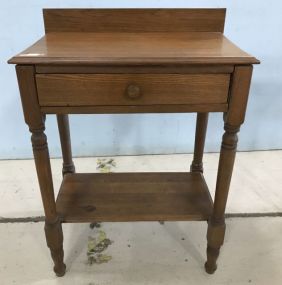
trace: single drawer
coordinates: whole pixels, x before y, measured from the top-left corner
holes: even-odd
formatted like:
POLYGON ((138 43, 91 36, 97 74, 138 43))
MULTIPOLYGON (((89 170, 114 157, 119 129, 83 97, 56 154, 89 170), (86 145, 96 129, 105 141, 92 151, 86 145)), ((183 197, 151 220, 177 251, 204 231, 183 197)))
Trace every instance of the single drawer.
POLYGON ((161 105, 184 104, 216 104, 227 103, 230 75, 228 74, 37 74, 36 79, 39 101, 40 106, 96 106, 131 105, 161 105))

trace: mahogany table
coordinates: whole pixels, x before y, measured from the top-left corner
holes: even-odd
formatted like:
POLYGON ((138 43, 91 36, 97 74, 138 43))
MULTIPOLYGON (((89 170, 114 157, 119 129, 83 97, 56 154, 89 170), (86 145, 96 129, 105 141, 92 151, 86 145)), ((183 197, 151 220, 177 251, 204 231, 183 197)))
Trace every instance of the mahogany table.
POLYGON ((240 50, 223 35, 225 20, 225 9, 44 9, 45 36, 23 52, 10 59, 8 63, 17 64, 16 68, 25 121, 29 127, 40 189, 45 213, 45 231, 47 243, 55 265, 54 270, 57 276, 64 276, 66 267, 63 260, 63 236, 61 223, 66 222, 121 221, 173 221, 208 220, 206 272, 213 273, 216 269, 216 263, 225 233, 225 209, 235 156, 237 141, 237 133, 244 119, 252 73, 252 65, 260 63, 257 59, 240 50), (68 114, 127 113, 180 113, 183 112, 197 112, 194 157, 189 173, 128 173, 94 174, 76 173, 72 158, 68 114), (209 112, 222 112, 224 116, 224 132, 222 140, 214 202, 211 197, 203 175, 203 165, 202 160, 209 112), (56 114, 60 135, 63 159, 63 179, 58 196, 55 200, 46 134, 44 132, 46 114, 56 114))

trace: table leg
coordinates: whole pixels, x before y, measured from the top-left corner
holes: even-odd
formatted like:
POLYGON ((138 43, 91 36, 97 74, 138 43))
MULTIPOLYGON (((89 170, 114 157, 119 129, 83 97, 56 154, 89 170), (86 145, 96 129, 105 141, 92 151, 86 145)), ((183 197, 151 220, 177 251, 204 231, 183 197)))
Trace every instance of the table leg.
POLYGON ((237 132, 239 131, 239 127, 236 127, 225 124, 225 132, 223 136, 221 149, 219 163, 217 179, 215 199, 214 206, 214 210, 211 219, 209 220, 208 227, 207 238, 208 242, 207 251, 207 261, 205 265, 206 272, 211 274, 217 269, 216 262, 219 255, 220 248, 223 243, 224 239, 225 231, 225 220, 224 215, 232 173, 236 153, 237 141, 238 141, 237 132))
POLYGON ((190 167, 190 171, 193 172, 199 172, 203 173, 203 161, 202 163, 204 149, 206 133, 208 121, 208 113, 197 113, 196 131, 195 136, 194 150, 194 154, 192 163, 190 167))
POLYGON ((41 193, 46 218, 45 219, 45 232, 47 244, 51 252, 51 255, 54 262, 54 270, 57 276, 64 276, 66 267, 63 261, 64 254, 63 249, 63 236, 61 223, 56 211, 56 205, 54 195, 52 176, 49 155, 46 135, 44 133, 44 126, 40 129, 33 129, 31 126, 30 130, 32 134, 31 138, 32 142, 34 157, 41 193))
POLYGON ((72 158, 71 142, 69 126, 69 122, 68 115, 66 114, 58 114, 57 116, 57 120, 60 137, 61 146, 63 159, 63 167, 62 172, 64 176, 67 173, 74 173, 75 171, 75 167, 72 158))
POLYGON ((230 91, 228 112, 224 116, 225 123, 224 128, 225 132, 222 139, 218 170, 213 211, 212 215, 208 222, 207 241, 207 261, 205 264, 206 273, 213 274, 217 267, 216 262, 219 255, 220 248, 224 242, 225 228, 225 211, 235 158, 238 139, 237 133, 240 129, 241 124, 244 122, 245 113, 247 104, 251 78, 252 74, 252 66, 237 66, 234 70, 230 91))
POLYGON ((44 209, 45 215, 45 231, 47 244, 50 249, 52 258, 54 262, 54 270, 57 276, 64 276, 66 267, 63 261, 64 252, 63 251, 63 236, 61 222, 58 216, 56 209, 50 161, 47 142, 47 138, 44 132, 45 128, 45 115, 41 113, 38 102, 34 77, 35 72, 33 66, 20 66, 22 65, 16 67, 21 97, 25 120, 29 127, 31 134, 32 132, 31 138, 35 163, 44 209))

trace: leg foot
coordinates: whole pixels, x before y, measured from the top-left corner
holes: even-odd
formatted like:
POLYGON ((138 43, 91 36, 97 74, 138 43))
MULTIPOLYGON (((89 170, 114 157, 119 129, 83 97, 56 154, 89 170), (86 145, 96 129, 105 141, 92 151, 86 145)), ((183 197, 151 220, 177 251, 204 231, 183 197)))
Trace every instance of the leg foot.
POLYGON ((207 250, 207 261, 205 264, 205 269, 208 274, 212 274, 216 271, 217 267, 216 261, 217 261, 219 255, 220 249, 224 241, 225 229, 225 224, 224 219, 213 221, 212 220, 208 222, 207 241, 208 241, 207 250))
POLYGON ((219 255, 220 248, 213 248, 209 246, 207 248, 207 262, 205 264, 205 269, 208 274, 212 274, 216 271, 217 267, 216 261, 219 255))
POLYGON ((51 254, 54 264, 54 271, 58 277, 60 277, 64 276, 66 270, 66 266, 63 261, 64 257, 63 244, 63 235, 61 223, 58 218, 54 223, 45 222, 45 232, 47 244, 50 250, 51 254))
POLYGON ((63 277, 65 274, 66 269, 66 265, 64 263, 63 266, 59 268, 59 267, 54 266, 53 269, 56 274, 57 277, 63 277))

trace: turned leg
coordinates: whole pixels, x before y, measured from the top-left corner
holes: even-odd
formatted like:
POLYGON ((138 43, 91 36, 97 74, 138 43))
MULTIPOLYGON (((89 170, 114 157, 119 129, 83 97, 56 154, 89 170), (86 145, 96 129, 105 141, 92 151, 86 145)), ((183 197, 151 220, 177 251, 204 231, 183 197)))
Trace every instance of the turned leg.
POLYGON ((35 80, 35 70, 34 66, 28 65, 17 65, 16 68, 19 86, 25 121, 29 127, 32 134, 31 138, 35 164, 42 198, 45 215, 45 229, 47 244, 50 249, 53 260, 55 265, 54 270, 57 276, 63 276, 65 273, 65 265, 63 261, 63 237, 61 223, 57 214, 54 193, 52 177, 49 154, 47 142, 47 138, 44 132, 45 128, 45 115, 41 113, 41 110, 39 105, 35 80))
POLYGON ((195 135, 194 152, 193 160, 190 168, 191 172, 199 172, 203 173, 203 161, 202 163, 204 149, 206 133, 208 120, 208 113, 197 113, 196 131, 195 135))
POLYGON ((57 116, 57 120, 60 137, 61 146, 63 159, 63 167, 62 172, 64 176, 67 173, 74 173, 75 171, 75 167, 72 158, 71 143, 69 126, 69 122, 68 115, 66 114, 58 114, 57 116))
POLYGON ((54 194, 51 170, 48 148, 46 135, 44 133, 44 125, 39 129, 30 129, 32 133, 32 137, 31 137, 36 168, 40 187, 43 204, 45 212, 45 232, 47 244, 51 252, 51 254, 54 264, 54 271, 57 276, 64 276, 66 267, 63 261, 64 252, 63 251, 63 236, 61 223, 56 211, 56 206, 54 194))
POLYGON ((245 113, 248 99, 250 84, 252 73, 252 66, 236 66, 234 69, 228 101, 228 111, 224 115, 224 126, 225 132, 223 136, 219 162, 213 211, 212 215, 208 222, 207 241, 207 261, 205 265, 206 272, 212 274, 217 268, 216 262, 219 255, 220 248, 224 242, 225 228, 225 211, 234 163, 238 139, 237 134, 241 125, 244 121, 245 113))
POLYGON ((223 136, 220 155, 217 179, 213 214, 209 221, 208 226, 207 239, 208 243, 207 250, 207 261, 205 265, 206 272, 212 274, 217 269, 216 261, 219 255, 220 248, 223 243, 224 239, 225 229, 225 220, 224 215, 232 173, 236 152, 237 142, 238 140, 237 133, 239 130, 239 126, 232 126, 225 123, 225 132, 223 136))

